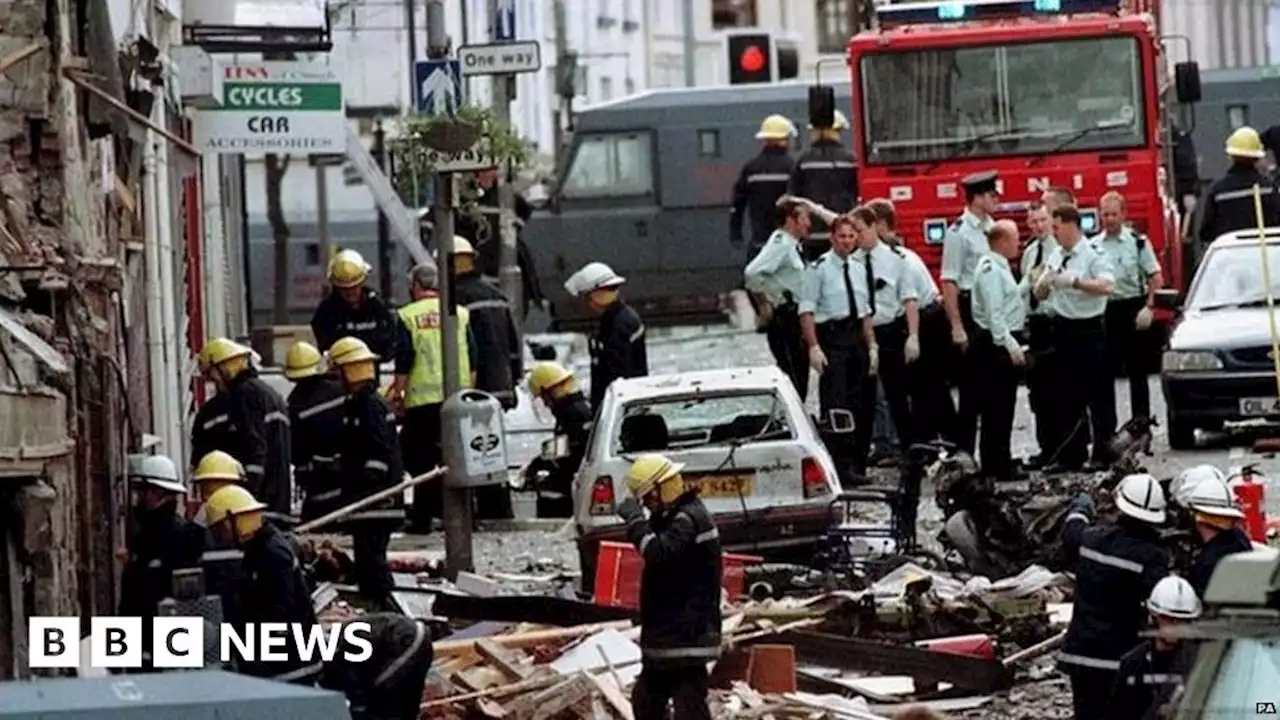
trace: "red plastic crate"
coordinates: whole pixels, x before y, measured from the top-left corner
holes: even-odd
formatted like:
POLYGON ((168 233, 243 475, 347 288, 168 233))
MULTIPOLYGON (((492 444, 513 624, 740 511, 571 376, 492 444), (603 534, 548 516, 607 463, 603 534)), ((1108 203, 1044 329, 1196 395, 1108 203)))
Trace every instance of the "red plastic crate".
MULTIPOLYGON (((601 605, 634 609, 639 609, 640 586, 643 567, 643 559, 632 544, 606 541, 602 541, 599 546, 594 584, 594 602, 601 605)), ((723 553, 722 558, 722 586, 732 601, 745 597, 745 566, 762 563, 762 557, 723 553)))

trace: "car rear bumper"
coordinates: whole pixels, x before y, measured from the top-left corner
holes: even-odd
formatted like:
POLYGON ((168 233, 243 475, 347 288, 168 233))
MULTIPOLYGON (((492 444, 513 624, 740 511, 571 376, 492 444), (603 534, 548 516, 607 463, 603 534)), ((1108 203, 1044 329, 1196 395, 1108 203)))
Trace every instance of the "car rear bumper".
POLYGON ((1210 371, 1189 373, 1164 373, 1161 378, 1166 404, 1174 418, 1184 421, 1198 423, 1210 422, 1215 423, 1261 418, 1268 419, 1280 419, 1280 415, 1272 416, 1246 416, 1241 413, 1240 402, 1241 398, 1264 398, 1277 397, 1277 385, 1275 375, 1270 372, 1243 372, 1210 371))
MULTIPOLYGON (((722 549, 727 552, 761 556, 768 560, 783 557, 793 557, 797 554, 811 554, 825 544, 829 530, 835 522, 836 512, 832 506, 824 504, 820 506, 809 505, 793 508, 775 508, 764 511, 752 511, 748 514, 732 513, 714 515, 719 532, 722 549)), ((605 527, 580 528, 578 542, 584 588, 591 589, 594 584, 594 573, 599 544, 604 541, 625 542, 624 525, 618 524, 605 527)))

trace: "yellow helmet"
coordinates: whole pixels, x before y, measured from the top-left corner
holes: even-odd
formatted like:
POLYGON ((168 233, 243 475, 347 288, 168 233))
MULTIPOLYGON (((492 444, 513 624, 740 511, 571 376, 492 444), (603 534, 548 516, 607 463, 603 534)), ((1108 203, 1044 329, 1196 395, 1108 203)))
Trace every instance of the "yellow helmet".
POLYGON ((193 474, 193 479, 197 482, 216 480, 236 482, 243 482, 245 474, 242 464, 228 453, 218 450, 204 455, 199 461, 193 474))
POLYGON ((252 349, 224 337, 217 337, 206 342, 197 359, 198 366, 203 371, 235 358, 248 356, 252 354, 252 349))
POLYGON ((363 284, 368 276, 370 267, 358 252, 348 249, 337 253, 329 263, 328 276, 331 285, 338 288, 352 288, 363 284))
POLYGON ((475 255, 476 253, 473 244, 466 238, 458 235, 454 235, 452 255, 475 255))
MULTIPOLYGON (((638 498, 642 498, 658 487, 667 483, 672 480, 679 480, 684 464, 680 463, 674 463, 664 456, 659 454, 643 454, 636 458, 627 473, 626 479, 631 493, 638 498)), ((663 492, 665 501, 667 493, 663 492)))
POLYGON ((335 342, 328 352, 329 359, 334 365, 339 367, 362 362, 376 362, 379 357, 370 350, 365 342, 355 337, 348 336, 342 338, 335 342))
POLYGON ((528 381, 528 388, 530 393, 536 396, 568 380, 574 379, 572 373, 558 363, 552 362, 538 362, 531 368, 528 381))
POLYGON ((1229 137, 1226 144, 1226 154, 1233 157, 1248 158, 1261 158, 1265 156, 1265 151, 1258 132, 1250 126, 1242 126, 1234 131, 1229 137))
POLYGON ((783 115, 775 114, 767 117, 763 120, 759 130, 754 137, 760 140, 782 140, 791 138, 796 136, 797 132, 793 123, 783 115))
POLYGON ((266 505, 259 501, 246 489, 239 485, 228 485, 219 489, 210 496, 203 506, 204 517, 208 526, 212 527, 230 518, 232 522, 236 536, 241 537, 252 533, 261 527, 263 519, 262 512, 266 509, 266 505))
POLYGON ((307 342, 297 341, 287 351, 283 372, 285 377, 292 380, 297 380, 322 374, 321 364, 324 357, 315 346, 307 342))

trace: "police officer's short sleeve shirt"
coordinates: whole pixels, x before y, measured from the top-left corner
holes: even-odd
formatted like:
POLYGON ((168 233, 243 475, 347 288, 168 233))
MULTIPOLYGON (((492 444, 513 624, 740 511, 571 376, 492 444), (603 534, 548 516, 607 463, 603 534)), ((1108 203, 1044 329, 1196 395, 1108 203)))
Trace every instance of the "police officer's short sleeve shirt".
POLYGON ((848 272, 858 310, 857 319, 867 317, 870 313, 870 299, 866 292, 866 282, 858 277, 863 272, 862 267, 852 256, 843 259, 833 251, 828 251, 806 269, 799 307, 799 313, 813 313, 815 323, 820 323, 848 318, 850 311, 844 273, 848 272))
MULTIPOLYGON (((1054 253, 1049 267, 1060 272, 1070 273, 1082 280, 1105 279, 1114 281, 1115 277, 1110 260, 1092 241, 1082 238, 1070 252, 1060 246, 1054 253)), ((1062 288, 1054 287, 1047 301, 1052 303, 1054 313, 1066 319, 1088 319, 1102 316, 1105 311, 1108 296, 1091 294, 1075 288, 1062 288)))
POLYGON ((858 267, 858 279, 869 296, 874 293, 875 303, 874 324, 878 326, 893 322, 905 314, 904 303, 909 300, 917 300, 919 294, 911 277, 904 254, 881 241, 869 251, 859 250, 854 254, 858 267), (865 288, 867 280, 866 262, 871 262, 874 288, 865 288))
POLYGON ((1125 227, 1114 236, 1101 233, 1095 236, 1091 242, 1104 251, 1113 268, 1115 287, 1111 299, 1129 299, 1146 296, 1147 279, 1160 272, 1159 263, 1148 239, 1139 237, 1130 227, 1125 227))
POLYGON ((920 256, 908 248, 900 247, 899 249, 903 252, 907 266, 907 272, 914 284, 917 299, 922 309, 936 302, 940 295, 938 287, 926 264, 920 256))
POLYGON ((1006 349, 1018 344, 1011 334, 1022 329, 1025 322, 1025 309, 1018 283, 1014 278, 1007 259, 995 253, 988 252, 977 263, 972 311, 975 324, 990 333, 995 344, 1006 349))
POLYGON ((967 209, 960 218, 949 227, 944 239, 941 275, 941 280, 955 283, 961 291, 970 291, 973 285, 977 261, 990 249, 986 234, 993 224, 991 218, 981 219, 967 209))
POLYGON ((802 288, 805 265, 797 240, 784 230, 778 228, 744 270, 744 284, 748 290, 765 295, 773 305, 785 304, 788 294, 793 299, 798 298, 802 288))

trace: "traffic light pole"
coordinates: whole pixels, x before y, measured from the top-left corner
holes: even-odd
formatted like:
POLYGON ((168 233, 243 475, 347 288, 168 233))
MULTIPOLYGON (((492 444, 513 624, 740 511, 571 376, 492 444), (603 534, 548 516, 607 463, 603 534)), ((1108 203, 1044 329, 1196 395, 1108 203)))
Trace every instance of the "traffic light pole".
MULTIPOLYGON (((445 398, 451 398, 462 389, 458 379, 459 355, 457 306, 453 289, 454 210, 455 188, 452 174, 440 172, 433 206, 434 236, 440 273, 441 336, 443 385, 445 398)), ((459 572, 474 570, 472 544, 472 494, 469 488, 456 486, 449 478, 465 472, 462 468, 451 468, 444 481, 442 508, 446 551, 446 570, 449 577, 455 579, 459 572)), ((447 57, 449 50, 443 0, 428 0, 425 13, 428 26, 428 55, 432 60, 447 57)), ((461 432, 454 420, 442 423, 441 438, 461 432)))
POLYGON ((683 46, 685 83, 686 87, 696 87, 696 37, 694 0, 683 0, 683 46))

